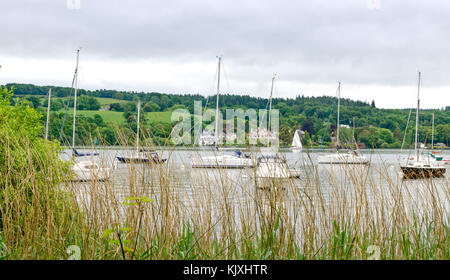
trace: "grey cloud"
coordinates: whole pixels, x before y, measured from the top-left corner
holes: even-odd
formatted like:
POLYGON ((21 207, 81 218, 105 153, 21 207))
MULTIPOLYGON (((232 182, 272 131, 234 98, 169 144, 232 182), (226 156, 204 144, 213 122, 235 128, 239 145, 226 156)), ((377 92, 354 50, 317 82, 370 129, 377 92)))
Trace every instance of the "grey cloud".
POLYGON ((243 74, 239 79, 261 79, 278 71, 285 80, 312 83, 333 83, 339 80, 363 84, 410 85, 414 83, 416 71, 420 69, 426 74, 428 85, 441 86, 450 84, 448 61, 450 57, 450 43, 448 39, 450 3, 444 0, 440 1, 400 0, 395 1, 381 0, 381 10, 368 10, 365 0, 335 1, 314 0, 306 1, 232 1, 221 0, 207 1, 185 0, 148 1, 136 0, 119 1, 103 0, 82 0, 81 10, 68 10, 65 0, 52 0, 32 1, 17 0, 0 2, 0 31, 1 37, 0 52, 7 55, 27 57, 67 57, 80 45, 84 47, 86 56, 123 60, 138 60, 142 59, 178 61, 197 61, 214 60, 215 55, 223 54, 230 65, 244 65, 243 69, 261 68, 266 70, 243 74))

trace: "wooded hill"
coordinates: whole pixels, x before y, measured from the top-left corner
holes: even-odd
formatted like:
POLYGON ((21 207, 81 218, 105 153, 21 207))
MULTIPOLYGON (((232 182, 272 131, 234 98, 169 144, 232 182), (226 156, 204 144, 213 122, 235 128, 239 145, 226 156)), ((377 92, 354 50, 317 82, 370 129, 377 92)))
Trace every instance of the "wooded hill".
MULTIPOLYGON (((170 143, 167 141, 174 124, 170 120, 170 112, 178 108, 186 108, 189 112, 194 113, 194 101, 201 101, 204 107, 215 108, 215 94, 207 97, 197 94, 172 94, 153 92, 128 92, 102 89, 98 90, 88 90, 80 89, 78 93, 77 106, 79 120, 78 139, 80 144, 89 144, 92 138, 101 138, 103 143, 111 145, 118 144, 115 134, 119 128, 125 135, 136 129, 135 118, 137 101, 140 99, 144 113, 143 128, 151 136, 156 144, 164 145, 170 143)), ((342 127, 340 139, 350 145, 354 136, 361 145, 370 148, 400 148, 403 138, 410 109, 378 109, 373 101, 369 103, 341 98, 340 124, 351 128, 342 127), (353 134, 353 125, 356 129, 353 134)), ((305 145, 318 146, 323 142, 324 147, 330 145, 336 126, 337 98, 328 96, 312 97, 298 96, 294 98, 274 98, 272 108, 279 110, 281 119, 280 128, 281 145, 290 145, 295 129, 301 129, 307 132, 302 141, 305 145)), ((8 89, 14 88, 13 102, 21 100, 38 109, 45 115, 48 90, 52 87, 52 119, 50 132, 52 138, 59 139, 66 106, 73 107, 73 89, 69 87, 37 86, 30 84, 13 84, 5 84, 8 89)), ((435 122, 434 142, 449 145, 450 127, 450 105, 440 109, 420 111, 420 119, 419 136, 420 142, 431 142, 431 116, 434 111, 435 122)), ((224 115, 227 108, 258 109, 267 108, 268 99, 244 95, 220 94, 220 108, 224 115)), ((414 140, 415 118, 415 111, 413 108, 405 140, 405 147, 411 147, 414 140)), ((71 138, 71 114, 67 113, 64 128, 63 141, 69 143, 71 138)), ((42 122, 46 121, 43 115, 42 122)))

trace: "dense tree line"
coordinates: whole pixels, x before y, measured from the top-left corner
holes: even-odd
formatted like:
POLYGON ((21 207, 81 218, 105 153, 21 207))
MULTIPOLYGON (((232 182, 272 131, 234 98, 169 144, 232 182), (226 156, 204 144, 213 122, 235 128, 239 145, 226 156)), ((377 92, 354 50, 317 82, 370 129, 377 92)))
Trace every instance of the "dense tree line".
MULTIPOLYGON (((411 147, 414 140, 415 118, 415 113, 413 109, 408 127, 405 135, 405 130, 410 109, 380 109, 376 107, 374 102, 369 103, 347 99, 341 99, 340 116, 340 124, 347 127, 342 129, 342 141, 351 144, 355 141, 362 143, 367 147, 382 148, 400 148, 405 137, 405 147, 411 147)), ((307 132, 303 140, 305 145, 330 145, 336 135, 337 107, 337 99, 329 96, 312 97, 298 96, 294 98, 274 98, 272 108, 279 110, 281 119, 280 128, 280 137, 282 144, 289 145, 295 129, 301 129, 307 132)), ((109 110, 123 112, 127 124, 121 124, 123 131, 132 130, 135 119, 137 100, 141 101, 143 112, 149 112, 170 111, 179 108, 186 108, 189 112, 194 113, 194 101, 201 101, 204 107, 215 108, 216 95, 207 97, 197 94, 171 94, 152 92, 148 93, 140 92, 127 92, 111 90, 86 90, 80 89, 76 107, 81 110, 98 110, 100 105, 96 97, 115 98, 118 102, 112 102, 109 106, 109 110)), ((450 133, 450 106, 437 110, 421 110, 420 115, 419 141, 431 143, 431 114, 435 113, 435 132, 434 139, 435 143, 441 142, 448 146, 450 133)), ((87 135, 87 131, 96 131, 109 144, 116 144, 116 140, 110 124, 105 123, 98 114, 95 118, 80 117, 80 141, 85 143, 91 141, 87 135), (83 136, 82 131, 86 132, 83 136)), ((225 116, 225 109, 231 108, 254 109, 267 109, 268 99, 243 95, 220 94, 220 109, 225 116)), ((41 100, 38 96, 46 96, 50 86, 37 86, 29 84, 6 84, 7 88, 14 88, 14 94, 28 101, 31 107, 36 108, 46 106, 46 99, 41 105, 41 100)), ((73 106, 73 89, 65 87, 52 87, 52 96, 69 98, 52 100, 51 110, 56 111, 62 109, 69 102, 69 106, 73 106)), ((163 144, 170 133, 173 123, 160 123, 157 128, 151 122, 147 122, 147 129, 155 141, 163 144)), ((56 126, 61 125, 63 117, 60 113, 54 113, 59 122, 54 122, 55 130, 53 134, 57 138, 56 126)), ((66 121, 66 129, 70 130, 71 121, 66 121)))

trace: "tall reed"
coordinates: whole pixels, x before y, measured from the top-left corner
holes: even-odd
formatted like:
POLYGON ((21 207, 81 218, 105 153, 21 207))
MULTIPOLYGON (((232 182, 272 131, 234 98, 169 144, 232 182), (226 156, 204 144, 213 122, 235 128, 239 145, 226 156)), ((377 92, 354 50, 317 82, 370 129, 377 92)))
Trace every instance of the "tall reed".
MULTIPOLYGON (((66 259, 74 256, 72 244, 79 247, 81 259, 374 259, 450 259, 449 231, 449 183, 447 179, 403 180, 386 164, 367 167, 345 165, 326 167, 317 165, 307 152, 298 158, 303 173, 300 179, 257 178, 254 168, 237 171, 202 169, 191 169, 189 159, 201 155, 199 150, 190 151, 190 157, 178 159, 179 152, 171 146, 155 146, 168 161, 163 164, 119 164, 112 179, 104 182, 91 181, 82 183, 68 180, 70 171, 55 156, 54 149, 49 149, 46 157, 38 157, 30 143, 10 141, 4 136, 3 147, 23 150, 23 154, 34 159, 26 162, 20 172, 19 180, 12 185, 7 168, 1 207, 2 225, 0 236, 0 258, 15 259, 66 259)), ((116 154, 134 150, 129 137, 118 130, 117 135, 120 145, 116 154)), ((100 164, 112 166, 111 158, 104 156, 99 159, 100 164)), ((151 143, 151 135, 146 135, 143 143, 151 143)))

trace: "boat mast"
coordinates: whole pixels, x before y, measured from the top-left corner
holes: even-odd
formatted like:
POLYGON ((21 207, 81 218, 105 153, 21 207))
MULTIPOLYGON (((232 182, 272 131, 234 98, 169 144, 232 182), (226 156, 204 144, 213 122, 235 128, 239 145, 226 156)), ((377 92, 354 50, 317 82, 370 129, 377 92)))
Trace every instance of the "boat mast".
POLYGON ((356 149, 358 149, 358 147, 355 137, 355 117, 353 117, 353 122, 352 120, 353 124, 353 127, 352 136, 356 149))
POLYGON ((412 107, 409 112, 408 119, 406 125, 403 139, 401 147, 401 150, 403 150, 403 147, 405 142, 407 130, 409 123, 412 110, 412 107))
POLYGON ((432 134, 431 147, 432 152, 434 148, 434 111, 432 114, 432 134))
POLYGON ((339 82, 338 85, 338 104, 337 121, 337 134, 336 141, 337 149, 339 149, 339 140, 340 120, 340 92, 341 82, 339 82))
POLYGON ((416 118, 416 122, 415 141, 415 149, 416 159, 418 162, 419 158, 418 143, 418 138, 419 120, 419 111, 420 101, 419 97, 420 89, 421 76, 421 72, 419 70, 418 75, 418 84, 417 99, 416 118))
POLYGON ((137 110, 137 128, 136 145, 136 151, 139 152, 139 140, 140 124, 140 100, 138 101, 137 110))
POLYGON ((216 105, 215 124, 215 147, 217 148, 218 139, 219 135, 219 98, 220 80, 220 69, 222 56, 218 56, 218 71, 217 90, 216 105))
POLYGON ((274 82, 276 75, 275 73, 272 79, 270 95, 269 100, 269 108, 268 125, 268 129, 270 132, 271 124, 271 115, 272 99, 274 84, 274 82))
POLYGON ((48 101, 47 114, 46 125, 45 136, 45 140, 48 140, 48 136, 49 122, 50 110, 51 94, 51 88, 49 88, 49 94, 48 101))
POLYGON ((78 81, 78 71, 79 57, 80 49, 78 49, 77 52, 76 66, 75 73, 75 80, 74 87, 75 85, 74 96, 74 105, 73 124, 73 133, 72 144, 72 148, 75 149, 75 136, 76 118, 76 109, 77 99, 78 81))

